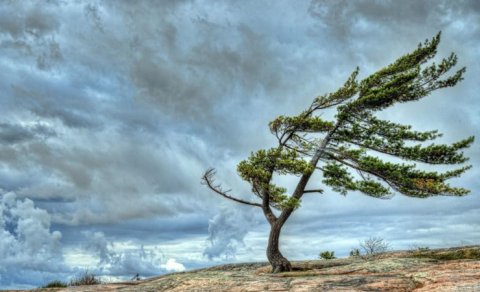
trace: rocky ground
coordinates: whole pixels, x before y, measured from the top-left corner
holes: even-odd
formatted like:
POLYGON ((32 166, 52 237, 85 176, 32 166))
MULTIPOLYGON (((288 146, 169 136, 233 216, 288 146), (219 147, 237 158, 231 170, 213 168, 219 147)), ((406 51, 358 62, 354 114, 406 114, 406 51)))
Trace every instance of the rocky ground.
POLYGON ((38 289, 37 291, 167 291, 480 291, 480 246, 467 247, 433 250, 422 250, 403 252, 392 252, 368 258, 357 257, 344 259, 324 260, 293 262, 293 272, 274 274, 269 273, 271 269, 264 263, 236 264, 216 267, 200 270, 166 275, 139 281, 52 289, 38 289))

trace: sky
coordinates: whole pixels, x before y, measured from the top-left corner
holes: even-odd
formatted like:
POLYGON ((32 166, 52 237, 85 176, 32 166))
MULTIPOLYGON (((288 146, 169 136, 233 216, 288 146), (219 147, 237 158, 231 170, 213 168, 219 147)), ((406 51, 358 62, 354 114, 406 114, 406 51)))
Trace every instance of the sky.
MULTIPOLYGON (((459 59, 458 68, 467 66, 466 79, 455 87, 438 91, 418 102, 399 105, 380 113, 379 117, 411 125, 417 130, 437 129, 445 135, 438 142, 450 143, 472 135, 480 138, 480 100, 478 96, 480 69, 480 1, 367 1, 281 0, 211 1, 203 0, 128 1, 62 0, 28 1, 0 0, 0 289, 38 287, 52 280, 66 280, 85 271, 92 272, 106 281, 129 279, 138 273, 143 278, 166 273, 236 262, 266 261, 265 251, 269 227, 258 208, 240 205, 219 197, 200 184, 202 173, 210 167, 216 167, 218 181, 243 198, 253 200, 248 185, 236 174, 236 165, 253 151, 274 146, 275 140, 268 130, 268 122, 279 115, 295 115, 310 105, 313 98, 337 89, 358 65, 362 79, 416 48, 419 43, 443 32, 438 54, 439 59, 455 52, 459 59)), ((407 249, 420 246, 439 247, 478 244, 480 240, 480 151, 476 141, 465 153, 474 167, 451 184, 471 189, 470 195, 463 197, 408 198, 398 194, 389 200, 380 200, 353 193, 343 196, 326 189, 323 195, 308 194, 282 231, 281 250, 291 260, 315 259, 322 250, 333 250, 337 256, 345 256, 368 237, 381 237, 394 249, 407 249)), ((291 186, 297 178, 279 178, 279 182, 291 186)))

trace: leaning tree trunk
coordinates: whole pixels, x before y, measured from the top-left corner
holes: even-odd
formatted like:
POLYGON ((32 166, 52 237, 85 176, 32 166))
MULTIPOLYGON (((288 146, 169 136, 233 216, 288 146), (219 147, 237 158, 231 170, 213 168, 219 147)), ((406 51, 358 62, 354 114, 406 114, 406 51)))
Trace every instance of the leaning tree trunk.
POLYGON ((288 271, 291 271, 291 265, 289 261, 282 255, 279 249, 279 241, 280 233, 283 223, 282 225, 276 224, 272 224, 270 233, 269 238, 267 250, 267 257, 272 267, 272 273, 276 273, 288 271))

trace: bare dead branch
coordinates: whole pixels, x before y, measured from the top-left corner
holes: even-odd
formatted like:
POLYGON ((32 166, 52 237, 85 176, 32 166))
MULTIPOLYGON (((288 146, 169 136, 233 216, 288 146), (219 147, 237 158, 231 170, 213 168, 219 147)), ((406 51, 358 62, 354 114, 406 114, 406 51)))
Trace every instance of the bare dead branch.
POLYGON ((252 206, 262 207, 262 205, 258 203, 256 203, 245 201, 241 199, 239 199, 227 194, 232 190, 226 190, 228 191, 222 190, 222 189, 220 184, 215 185, 214 177, 216 173, 215 169, 211 168, 206 171, 202 177, 202 184, 206 185, 208 187, 213 191, 218 194, 226 198, 234 201, 240 203, 252 206))

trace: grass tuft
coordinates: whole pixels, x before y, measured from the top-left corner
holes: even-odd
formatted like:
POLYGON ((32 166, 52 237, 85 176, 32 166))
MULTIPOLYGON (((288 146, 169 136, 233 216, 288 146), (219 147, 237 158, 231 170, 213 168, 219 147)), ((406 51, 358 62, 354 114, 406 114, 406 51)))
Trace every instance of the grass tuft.
POLYGON ((59 280, 56 280, 52 281, 41 287, 44 288, 64 288, 68 286, 67 283, 63 282, 59 280))

